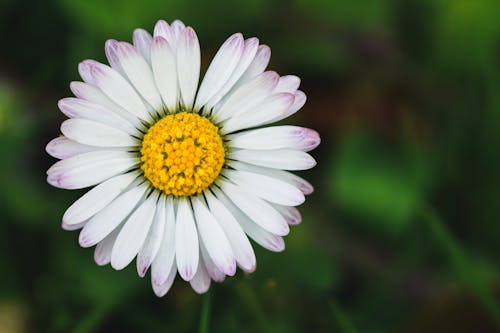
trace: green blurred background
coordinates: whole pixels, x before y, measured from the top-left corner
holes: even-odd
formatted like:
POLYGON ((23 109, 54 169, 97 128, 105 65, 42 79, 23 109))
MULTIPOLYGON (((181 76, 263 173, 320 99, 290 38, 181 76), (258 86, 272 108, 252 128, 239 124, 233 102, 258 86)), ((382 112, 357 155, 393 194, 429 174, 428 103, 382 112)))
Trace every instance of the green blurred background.
POLYGON ((0 61, 0 332, 196 332, 199 328, 203 301, 207 306, 207 329, 217 332, 500 332, 500 170, 500 2, 496 0, 324 0, 170 1, 68 0, 22 1, 1 0, 0 5, 0 30, 3 34, 0 61), (316 191, 301 208, 303 223, 286 236, 287 250, 280 254, 268 252, 255 245, 259 269, 252 275, 241 274, 213 286, 209 298, 197 295, 179 278, 167 296, 158 300, 151 290, 149 279, 140 280, 133 265, 121 272, 93 264, 93 249, 81 249, 77 242, 78 232, 64 232, 59 225, 64 210, 84 192, 53 189, 45 181, 45 170, 55 161, 44 152, 45 144, 58 134, 63 115, 57 110, 57 100, 70 95, 68 82, 78 79, 77 62, 89 58, 105 61, 103 45, 108 37, 129 41, 136 26, 151 30, 159 18, 171 21, 178 18, 195 28, 200 39, 204 69, 226 37, 240 30, 247 37, 256 36, 272 48, 271 68, 282 74, 298 74, 309 100, 303 109, 287 122, 318 129, 323 144, 313 153, 319 166, 302 174, 315 185, 316 191))

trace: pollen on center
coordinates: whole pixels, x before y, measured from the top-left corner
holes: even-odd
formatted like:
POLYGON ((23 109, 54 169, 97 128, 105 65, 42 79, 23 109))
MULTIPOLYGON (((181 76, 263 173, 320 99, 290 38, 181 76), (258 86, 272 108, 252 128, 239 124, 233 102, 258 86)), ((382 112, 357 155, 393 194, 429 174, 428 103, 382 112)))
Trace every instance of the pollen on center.
POLYGON ((218 132, 218 128, 209 120, 194 113, 183 112, 166 116, 151 126, 143 138, 141 152, 141 167, 145 176, 155 188, 176 196, 190 196, 196 193, 200 193, 211 185, 219 174, 224 163, 224 148, 222 139, 218 132))

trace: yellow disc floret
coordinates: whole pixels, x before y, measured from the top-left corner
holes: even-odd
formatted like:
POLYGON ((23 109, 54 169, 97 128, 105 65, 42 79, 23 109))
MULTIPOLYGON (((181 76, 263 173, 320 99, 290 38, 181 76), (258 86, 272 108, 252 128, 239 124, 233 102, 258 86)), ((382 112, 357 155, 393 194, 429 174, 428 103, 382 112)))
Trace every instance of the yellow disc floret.
POLYGON ((219 174, 224 162, 224 146, 217 127, 207 119, 193 113, 182 112, 176 114, 168 115, 157 122, 149 129, 143 138, 141 152, 142 169, 145 175, 155 188, 176 196, 189 196, 203 191, 214 181, 219 174))

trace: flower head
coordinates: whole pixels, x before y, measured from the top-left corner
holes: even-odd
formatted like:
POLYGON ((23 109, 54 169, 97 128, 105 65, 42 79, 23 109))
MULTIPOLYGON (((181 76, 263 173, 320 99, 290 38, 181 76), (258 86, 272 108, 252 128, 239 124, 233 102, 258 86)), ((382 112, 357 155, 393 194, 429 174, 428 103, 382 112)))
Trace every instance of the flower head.
POLYGON ((237 265, 246 272, 255 271, 256 259, 248 236, 265 248, 278 252, 284 249, 283 237, 289 233, 289 225, 301 223, 301 216, 296 208, 313 189, 307 181, 285 170, 300 170, 312 168, 316 161, 307 153, 321 142, 317 132, 302 127, 284 126, 261 127, 285 118, 298 111, 305 104, 305 94, 298 89, 300 81, 295 75, 281 76, 274 72, 265 70, 270 58, 270 49, 255 38, 244 39, 240 33, 232 35, 221 47, 212 61, 199 87, 200 49, 195 31, 178 20, 170 25, 161 20, 155 26, 153 36, 139 28, 133 34, 133 45, 108 39, 105 49, 110 66, 91 60, 84 61, 77 67, 84 82, 72 82, 70 86, 76 98, 63 98, 58 107, 69 119, 61 124, 62 135, 47 144, 47 152, 60 160, 47 171, 49 184, 66 189, 77 189, 95 186, 68 208, 63 217, 62 228, 69 230, 82 229, 78 241, 82 247, 95 246, 95 261, 100 265, 110 264, 115 269, 123 269, 136 258, 138 274, 143 278, 150 267, 153 290, 162 297, 170 288, 177 273, 199 293, 208 290, 211 280, 218 281, 235 274, 237 265))

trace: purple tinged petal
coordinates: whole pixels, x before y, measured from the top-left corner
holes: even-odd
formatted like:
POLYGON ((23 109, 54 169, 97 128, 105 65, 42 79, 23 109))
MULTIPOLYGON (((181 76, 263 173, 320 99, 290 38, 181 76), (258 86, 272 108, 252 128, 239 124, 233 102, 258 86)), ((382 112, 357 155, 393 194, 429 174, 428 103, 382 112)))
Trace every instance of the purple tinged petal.
POLYGON ((119 59, 117 54, 118 46, 119 42, 113 39, 112 39, 105 41, 105 53, 109 63, 111 67, 121 72, 122 70, 119 59))
POLYGON ((143 29, 135 29, 133 35, 133 43, 134 45, 147 61, 150 62, 150 53, 152 40, 152 36, 148 32, 143 29))

